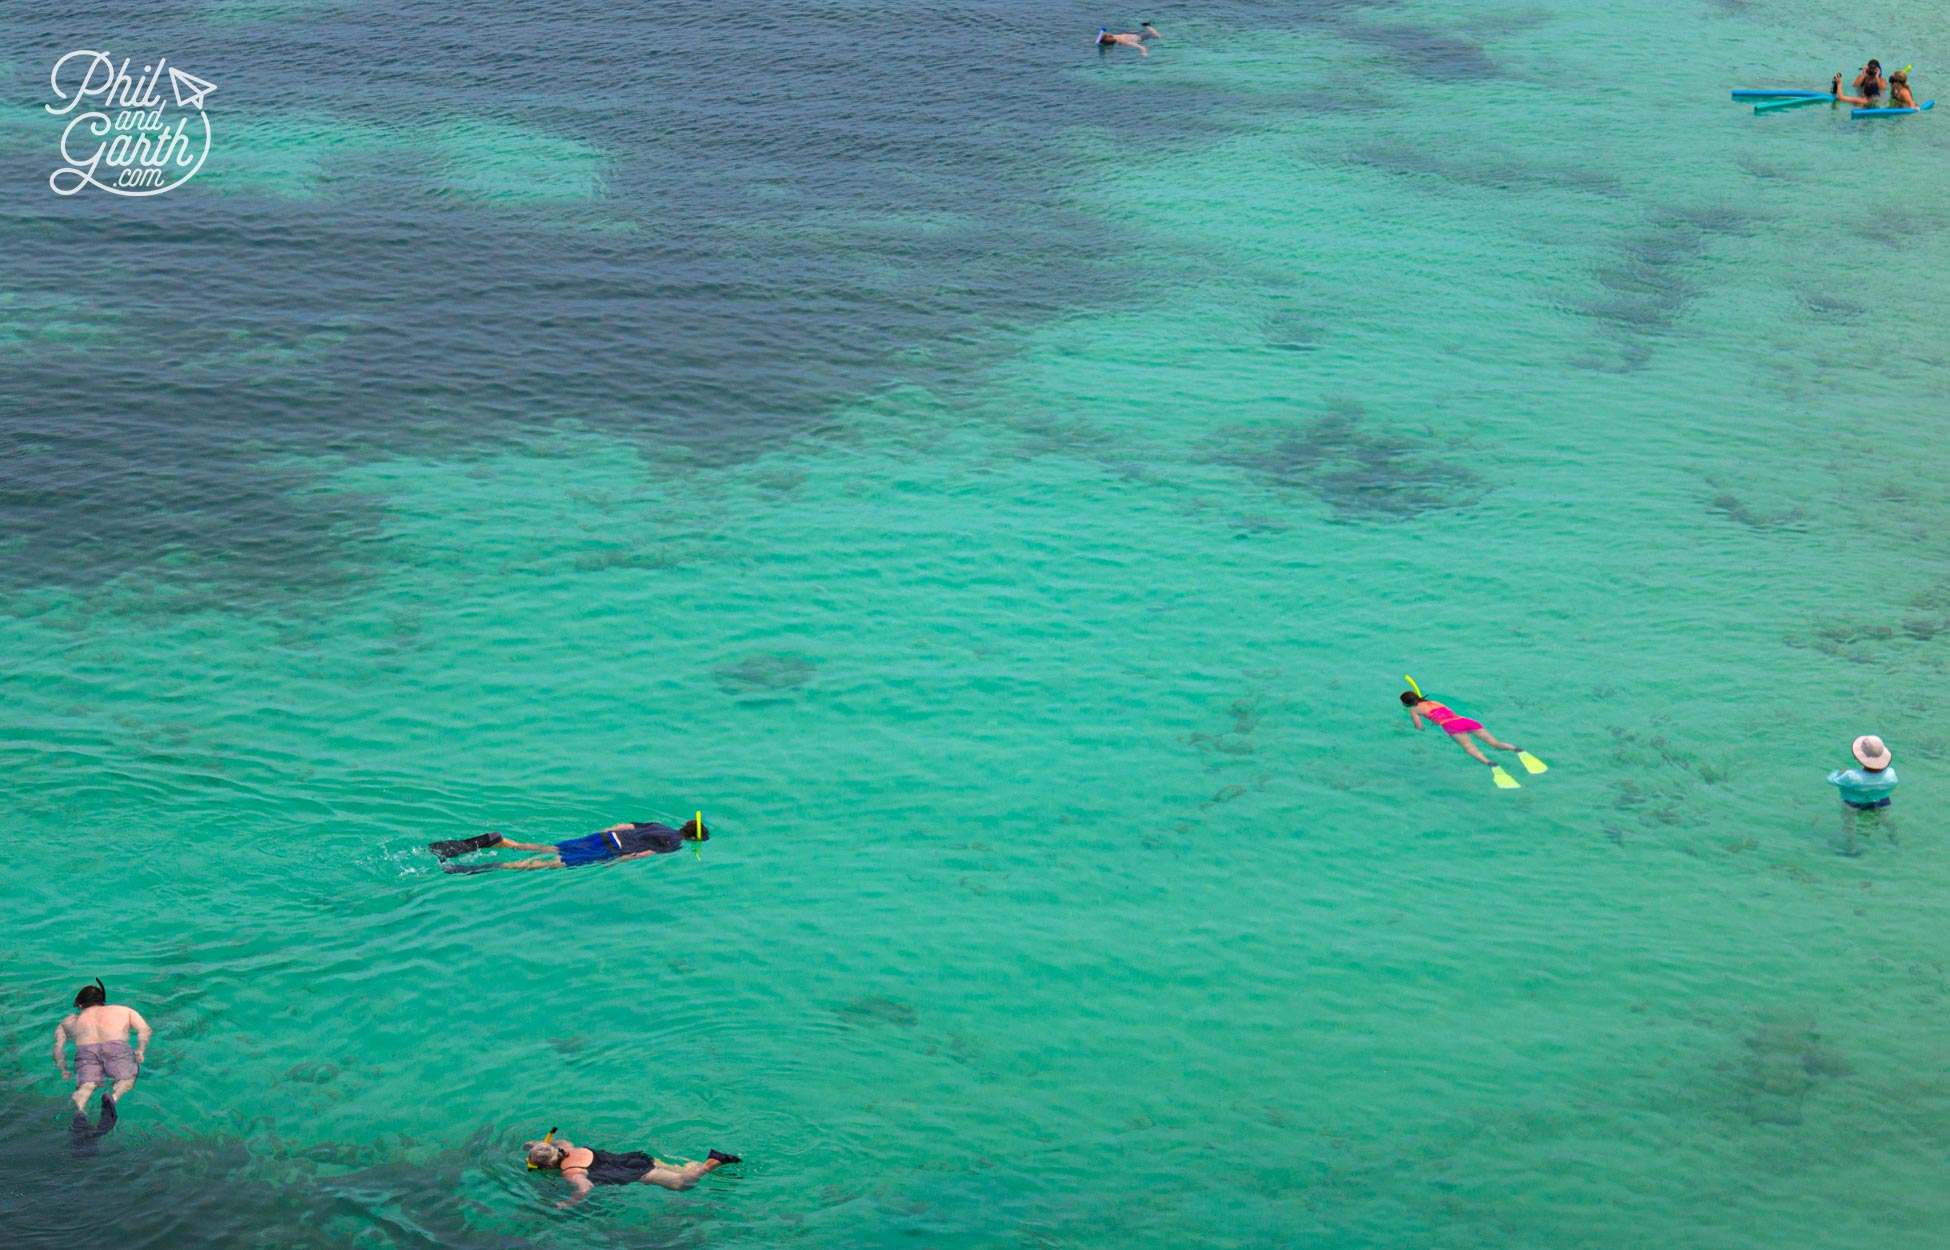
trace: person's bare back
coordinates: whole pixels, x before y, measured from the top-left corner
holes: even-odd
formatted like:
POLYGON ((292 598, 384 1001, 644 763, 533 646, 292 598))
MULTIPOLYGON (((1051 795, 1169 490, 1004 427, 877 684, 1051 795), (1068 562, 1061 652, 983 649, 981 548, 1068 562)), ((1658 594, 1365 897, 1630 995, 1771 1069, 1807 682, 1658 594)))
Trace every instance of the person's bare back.
POLYGON ((126 1043, 132 1030, 147 1035, 150 1031, 145 1020, 133 1009, 122 1005, 105 1004, 86 1008, 70 1015, 62 1022, 61 1027, 77 1045, 89 1045, 110 1042, 126 1043))

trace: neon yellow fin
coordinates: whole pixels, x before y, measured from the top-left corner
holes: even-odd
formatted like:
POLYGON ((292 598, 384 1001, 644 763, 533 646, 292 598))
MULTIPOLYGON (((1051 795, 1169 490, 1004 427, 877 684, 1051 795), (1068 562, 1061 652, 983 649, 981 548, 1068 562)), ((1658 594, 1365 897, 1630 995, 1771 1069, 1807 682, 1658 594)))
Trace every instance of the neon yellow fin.
POLYGON ((1498 788, 1503 788, 1507 789, 1520 788, 1520 783, 1516 780, 1500 765, 1493 765, 1492 770, 1492 776, 1498 788))
POLYGON ((1548 769, 1548 765, 1527 751, 1519 751, 1518 756, 1519 760, 1530 774, 1535 775, 1545 773, 1548 769))

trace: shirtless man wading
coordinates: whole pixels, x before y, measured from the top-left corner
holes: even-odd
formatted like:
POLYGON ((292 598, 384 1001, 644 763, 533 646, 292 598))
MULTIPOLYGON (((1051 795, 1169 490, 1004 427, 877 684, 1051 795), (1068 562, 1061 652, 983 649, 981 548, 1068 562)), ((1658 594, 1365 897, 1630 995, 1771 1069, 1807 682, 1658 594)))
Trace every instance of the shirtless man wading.
POLYGON ((112 1092, 103 1094, 99 1121, 91 1133, 96 1137, 113 1130, 117 1121, 116 1103, 133 1088, 153 1030, 138 1012, 129 1007, 108 1004, 100 979, 81 988, 74 998, 75 1011, 58 1024, 54 1041, 54 1060, 64 1079, 69 1076, 65 1051, 69 1039, 76 1043, 74 1077, 75 1131, 87 1130, 86 1107, 91 1094, 105 1081, 113 1080, 112 1092), (132 1050, 127 1039, 132 1030, 137 1036, 136 1046, 132 1050))

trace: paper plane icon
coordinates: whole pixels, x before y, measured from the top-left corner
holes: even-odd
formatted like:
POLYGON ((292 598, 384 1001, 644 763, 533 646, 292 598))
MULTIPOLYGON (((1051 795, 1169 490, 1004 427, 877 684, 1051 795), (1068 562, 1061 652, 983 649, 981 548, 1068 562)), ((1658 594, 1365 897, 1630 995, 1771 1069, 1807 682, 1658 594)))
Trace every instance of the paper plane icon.
POLYGON ((205 95, 216 89, 215 85, 170 66, 169 73, 173 92, 179 107, 202 109, 205 95))

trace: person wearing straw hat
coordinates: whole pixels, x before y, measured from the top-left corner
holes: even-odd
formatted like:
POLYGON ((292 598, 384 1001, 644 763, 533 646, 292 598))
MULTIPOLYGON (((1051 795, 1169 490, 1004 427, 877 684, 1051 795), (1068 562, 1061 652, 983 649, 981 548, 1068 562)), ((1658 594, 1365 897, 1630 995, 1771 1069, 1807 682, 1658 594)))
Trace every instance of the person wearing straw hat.
POLYGON ((654 822, 632 822, 615 825, 597 833, 554 844, 532 844, 517 842, 496 831, 463 839, 435 842, 428 846, 449 873, 469 874, 502 869, 534 870, 569 868, 636 859, 679 851, 686 841, 700 843, 710 838, 708 827, 701 824, 701 815, 676 828, 654 822), (484 849, 499 849, 546 852, 545 857, 492 864, 451 864, 443 861, 484 849))
POLYGON ((1879 736, 1863 735, 1853 741, 1851 750, 1860 768, 1830 771, 1827 782, 1840 788, 1845 829, 1850 839, 1849 850, 1853 852, 1853 838, 1858 814, 1865 812, 1877 813, 1879 821, 1886 822, 1893 836, 1893 819, 1880 814, 1890 808, 1894 789, 1898 783, 1898 776, 1892 765, 1892 754, 1879 736))

